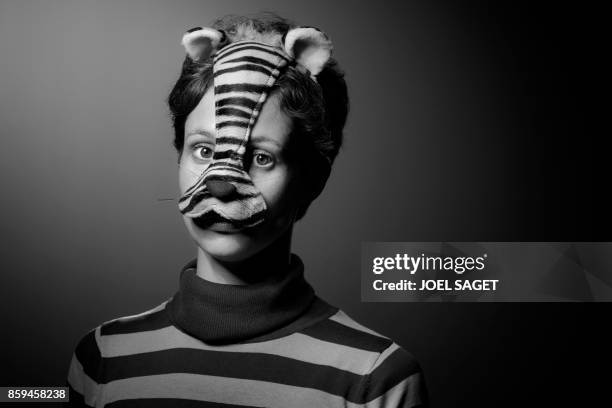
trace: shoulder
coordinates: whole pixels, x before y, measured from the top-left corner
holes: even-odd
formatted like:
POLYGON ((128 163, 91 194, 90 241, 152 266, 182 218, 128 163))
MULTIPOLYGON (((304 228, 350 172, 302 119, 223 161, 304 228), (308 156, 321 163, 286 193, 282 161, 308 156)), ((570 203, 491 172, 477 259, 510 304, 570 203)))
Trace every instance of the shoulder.
POLYGON ((99 345, 100 329, 100 325, 89 331, 81 337, 72 355, 67 376, 66 383, 69 389, 69 400, 71 406, 95 405, 101 379, 101 366, 102 356, 99 345))
POLYGON ((310 327, 303 331, 306 334, 320 339, 365 351, 376 353, 380 353, 389 346, 392 340, 385 336, 360 324, 343 311, 343 310, 336 308, 335 312, 325 319, 310 327))
POLYGON ((150 309, 138 314, 124 316, 107 321, 99 325, 100 337, 101 342, 105 336, 135 333, 145 331, 150 331, 160 329, 170 324, 166 310, 167 300, 160 304, 150 309))
POLYGON ((100 384, 104 382, 103 373, 103 362, 107 352, 107 343, 116 335, 126 334, 158 329, 169 325, 165 310, 166 300, 159 305, 142 313, 119 317, 102 323, 86 332, 79 340, 72 355, 68 372, 67 383, 70 389, 71 399, 79 400, 88 405, 94 405, 100 384))
POLYGON ((393 341, 379 356, 368 372, 364 387, 364 393, 363 400, 368 402, 381 401, 394 401, 392 407, 428 407, 428 398, 423 373, 420 365, 414 355, 393 341))
POLYGON ((170 325, 166 310, 167 300, 160 304, 144 312, 137 314, 118 317, 104 322, 90 330, 80 338, 74 351, 74 354, 84 367, 90 368, 99 365, 99 359, 103 353, 104 349, 105 338, 109 336, 134 333, 159 329, 170 325))
POLYGON ((306 331, 305 334, 312 335, 330 342, 342 345, 352 351, 351 355, 360 361, 358 384, 354 391, 354 398, 361 403, 367 403, 375 407, 427 407, 427 394, 422 369, 415 356, 390 338, 363 325, 355 320, 343 311, 339 309, 335 314, 306 331))

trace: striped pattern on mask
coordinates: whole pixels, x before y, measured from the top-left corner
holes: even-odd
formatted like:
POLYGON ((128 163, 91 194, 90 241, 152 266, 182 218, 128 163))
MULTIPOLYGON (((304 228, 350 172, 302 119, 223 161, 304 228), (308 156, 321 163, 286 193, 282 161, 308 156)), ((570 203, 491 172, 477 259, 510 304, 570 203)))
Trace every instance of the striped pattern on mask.
POLYGON ((263 197, 254 184, 245 168, 245 159, 251 132, 269 93, 283 68, 292 60, 282 49, 262 43, 251 41, 240 41, 227 45, 213 56, 213 72, 215 107, 215 125, 216 129, 215 148, 212 159, 209 165, 192 186, 187 189, 179 200, 179 210, 185 215, 192 218, 207 217, 210 222, 226 222, 242 228, 254 226, 264 221, 267 208, 263 197), (221 200, 207 189, 207 181, 219 181, 231 184, 234 192, 230 200, 221 200))

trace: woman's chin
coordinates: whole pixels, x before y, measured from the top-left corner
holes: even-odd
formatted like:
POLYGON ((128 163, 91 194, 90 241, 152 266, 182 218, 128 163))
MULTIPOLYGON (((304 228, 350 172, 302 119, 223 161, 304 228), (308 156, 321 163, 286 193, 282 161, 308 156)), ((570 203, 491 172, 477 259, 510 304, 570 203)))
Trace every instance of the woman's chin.
POLYGON ((222 261, 233 262, 241 261, 248 258, 254 253, 253 242, 251 238, 242 232, 243 230, 234 227, 228 224, 215 224, 206 228, 200 228, 190 219, 185 219, 186 226, 197 245, 204 251, 215 258, 222 261))

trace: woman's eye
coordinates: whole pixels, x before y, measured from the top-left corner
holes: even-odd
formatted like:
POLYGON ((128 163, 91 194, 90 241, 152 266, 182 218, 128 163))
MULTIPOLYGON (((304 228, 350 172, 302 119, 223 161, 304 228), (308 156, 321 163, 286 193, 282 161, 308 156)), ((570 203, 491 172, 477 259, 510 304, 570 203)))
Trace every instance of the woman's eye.
POLYGON ((273 164, 274 161, 271 155, 259 152, 254 154, 254 161, 257 166, 264 167, 268 167, 273 164))
POLYGON ((205 160, 211 159, 213 155, 213 151, 210 147, 203 145, 197 145, 193 147, 194 151, 194 154, 198 159, 205 160))

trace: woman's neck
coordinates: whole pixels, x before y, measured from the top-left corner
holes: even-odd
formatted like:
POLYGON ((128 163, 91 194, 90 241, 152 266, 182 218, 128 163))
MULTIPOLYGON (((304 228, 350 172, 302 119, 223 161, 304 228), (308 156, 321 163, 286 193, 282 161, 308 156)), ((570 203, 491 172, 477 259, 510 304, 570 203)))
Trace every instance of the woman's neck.
POLYGON ((286 270, 290 262, 292 228, 289 228, 286 232, 270 245, 259 252, 255 255, 243 261, 237 262, 227 262, 218 260, 200 248, 198 248, 197 263, 197 276, 206 280, 222 284, 245 285, 256 283, 277 272, 286 270))

